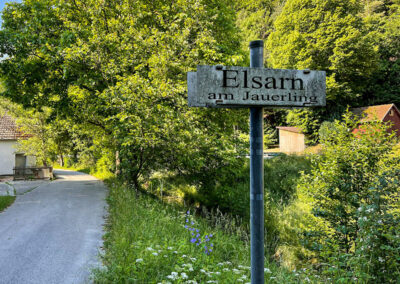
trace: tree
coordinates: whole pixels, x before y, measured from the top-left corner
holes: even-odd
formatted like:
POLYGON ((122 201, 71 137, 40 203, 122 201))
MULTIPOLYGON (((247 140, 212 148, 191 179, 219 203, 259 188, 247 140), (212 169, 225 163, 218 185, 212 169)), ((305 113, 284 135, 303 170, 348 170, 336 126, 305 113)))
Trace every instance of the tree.
POLYGON ((273 30, 273 26, 274 22, 278 16, 281 12, 286 0, 263 0, 251 1, 245 0, 247 1, 238 1, 237 6, 237 19, 236 23, 241 31, 243 40, 242 42, 243 48, 248 49, 248 45, 250 41, 258 39, 266 40, 270 34, 273 30))
POLYGON ((363 90, 365 81, 376 67, 377 53, 372 40, 359 14, 361 8, 358 1, 330 0, 289 0, 275 23, 275 30, 268 39, 267 45, 271 55, 268 61, 273 68, 286 68, 322 70, 327 70, 327 98, 329 102, 339 102, 343 104, 357 97, 363 90))
POLYGON ((205 172, 211 173, 231 161, 236 161, 238 140, 234 138, 234 125, 246 124, 247 118, 241 111, 221 110, 188 109, 186 101, 186 72, 194 69, 197 64, 232 64, 241 58, 235 55, 239 47, 239 40, 234 23, 235 17, 233 7, 226 1, 202 0, 168 2, 164 1, 127 1, 27 0, 22 3, 9 6, 4 13, 4 28, 0 33, 0 52, 9 56, 0 66, 6 85, 4 95, 27 106, 47 105, 53 109, 52 115, 59 119, 69 118, 76 125, 84 124, 86 129, 92 132, 92 144, 108 153, 119 153, 121 172, 126 181, 139 187, 140 179, 160 168, 166 168, 186 174, 199 174, 200 178, 210 178, 205 172), (16 72, 22 65, 24 72, 16 72), (39 75, 31 77, 32 70, 39 75))
POLYGON ((292 125, 302 127, 305 132, 311 135, 312 141, 317 136, 318 124, 333 113, 342 113, 348 104, 353 105, 366 89, 366 82, 371 78, 371 74, 376 70, 378 56, 377 49, 374 44, 374 34, 370 32, 361 15, 362 7, 358 1, 352 0, 287 0, 282 12, 274 23, 275 30, 268 36, 267 46, 269 57, 267 61, 272 68, 323 70, 327 72, 327 106, 325 110, 319 111, 302 111, 289 112, 288 123, 292 125), (292 119, 294 117, 314 117, 313 121, 292 119))
POLYGON ((399 95, 400 85, 400 40, 400 2, 398 1, 365 1, 373 3, 366 3, 366 13, 363 15, 369 26, 369 28, 374 35, 375 43, 378 48, 379 56, 378 67, 371 77, 367 84, 366 90, 360 100, 364 105, 366 100, 371 104, 400 103, 399 95))

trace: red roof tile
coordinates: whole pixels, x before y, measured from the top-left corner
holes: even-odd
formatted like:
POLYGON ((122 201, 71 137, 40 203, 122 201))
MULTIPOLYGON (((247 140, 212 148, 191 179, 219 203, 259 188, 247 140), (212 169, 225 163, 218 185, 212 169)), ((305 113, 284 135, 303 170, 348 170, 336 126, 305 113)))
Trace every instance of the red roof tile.
POLYGON ((276 127, 280 130, 281 130, 297 133, 302 133, 301 129, 297 127, 286 127, 278 126, 280 127, 276 127))
POLYGON ((24 139, 30 137, 31 135, 24 134, 24 133, 19 130, 16 124, 14 119, 6 114, 2 116, 0 116, 0 140, 11 140, 24 139))
POLYGON ((391 108, 394 107, 396 108, 394 104, 387 104, 383 105, 371 106, 366 107, 356 108, 351 109, 351 112, 357 116, 361 118, 360 122, 364 122, 376 120, 383 121, 383 120, 391 108))

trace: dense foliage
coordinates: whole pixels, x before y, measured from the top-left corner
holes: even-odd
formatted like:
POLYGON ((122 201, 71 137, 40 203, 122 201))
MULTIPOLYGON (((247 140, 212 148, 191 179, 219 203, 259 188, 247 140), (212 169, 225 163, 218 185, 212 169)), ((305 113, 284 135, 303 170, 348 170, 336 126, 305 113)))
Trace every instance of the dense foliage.
POLYGON ((322 110, 302 110, 290 111, 287 116, 285 112, 278 115, 285 117, 288 125, 301 127, 310 137, 309 142, 313 143, 318 140, 318 125, 324 120, 333 120, 341 115, 348 106, 365 106, 374 104, 399 103, 400 78, 399 67, 399 58, 400 2, 396 0, 365 0, 361 1, 351 0, 305 0, 269 1, 265 0, 239 5, 238 24, 245 35, 244 40, 257 38, 266 39, 266 66, 277 68, 325 70, 327 74, 327 107, 322 110))
MULTIPOLYGON (((398 204, 399 170, 398 159, 392 152, 394 140, 378 122, 365 125, 366 130, 355 135, 349 131, 357 125, 347 117, 340 123, 341 115, 347 107, 400 102, 400 0, 259 0, 255 1, 201 0, 172 1, 158 0, 24 0, 20 3, 9 3, 2 13, 3 23, 0 32, 0 112, 15 115, 23 131, 34 136, 20 144, 25 153, 35 153, 40 163, 45 164, 56 160, 68 166, 79 164, 104 173, 115 172, 124 183, 110 195, 110 203, 125 208, 113 208, 112 225, 117 235, 108 235, 106 245, 124 248, 104 257, 124 282, 139 272, 137 264, 128 263, 118 266, 121 261, 133 261, 136 256, 125 241, 136 234, 123 228, 134 217, 128 208, 136 199, 133 192, 123 192, 122 188, 133 188, 174 196, 173 188, 178 188, 185 203, 199 207, 205 212, 211 208, 247 220, 249 216, 249 171, 245 156, 248 152, 248 110, 187 108, 186 73, 195 69, 198 64, 248 65, 248 44, 250 40, 265 39, 266 67, 323 70, 327 72, 327 107, 323 109, 265 110, 265 145, 276 142, 275 126, 285 124, 301 127, 308 136, 308 143, 323 143, 323 153, 312 158, 312 171, 309 159, 304 157, 281 156, 265 162, 266 256, 291 267, 313 263, 328 278, 344 282, 355 281, 377 283, 394 282, 399 276, 399 211, 398 204), (117 223, 120 215, 126 214, 124 223, 117 223)), ((108 280, 116 275, 98 275, 108 280)), ((143 243, 134 245, 143 250, 143 243)), ((223 253, 230 254, 225 246, 223 253)))
MULTIPOLYGON (((234 11, 227 1, 178 1, 169 3, 164 1, 83 1, 27 0, 20 4, 10 4, 3 12, 3 27, 0 33, 0 54, 7 57, 1 61, 0 66, 5 88, 2 95, 28 108, 41 112, 51 109, 47 122, 56 124, 58 120, 67 120, 73 127, 68 130, 67 137, 74 142, 66 154, 81 157, 82 162, 92 164, 101 159, 112 169, 117 167, 122 177, 128 182, 140 186, 139 179, 150 174, 153 169, 166 168, 189 174, 215 175, 215 171, 229 164, 238 162, 237 156, 242 144, 233 128, 246 122, 243 112, 226 110, 214 111, 187 108, 186 99, 186 72, 192 70, 198 64, 233 64, 242 57, 236 56, 239 43, 234 22, 234 11)), ((200 181, 205 176, 198 176, 196 181, 200 181)))
POLYGON ((352 281, 354 276, 362 282, 395 283, 399 276, 398 271, 400 253, 399 249, 398 229, 400 218, 398 209, 399 203, 400 167, 398 158, 393 153, 393 148, 397 141, 393 134, 389 135, 386 131, 387 126, 377 122, 358 126, 361 131, 354 133, 349 131, 357 126, 348 115, 343 122, 335 121, 330 136, 323 136, 323 153, 315 157, 311 174, 303 176, 299 184, 299 190, 309 195, 312 199, 313 206, 312 213, 317 217, 323 220, 329 226, 323 231, 310 230, 306 233, 305 244, 310 249, 316 251, 323 261, 329 263, 329 267, 324 267, 326 273, 332 275, 337 281, 346 279, 352 281))

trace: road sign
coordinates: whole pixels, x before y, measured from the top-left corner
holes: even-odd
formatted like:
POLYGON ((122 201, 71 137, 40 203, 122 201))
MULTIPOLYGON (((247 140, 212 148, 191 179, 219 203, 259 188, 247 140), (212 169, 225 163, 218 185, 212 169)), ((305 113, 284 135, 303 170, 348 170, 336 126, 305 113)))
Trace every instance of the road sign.
POLYGON ((273 69, 242 67, 228 67, 219 65, 215 66, 199 65, 196 72, 188 72, 188 98, 189 106, 198 107, 212 107, 216 108, 227 107, 255 107, 259 106, 270 107, 295 107, 326 106, 326 71, 297 70, 273 69))
POLYGON ((188 88, 188 98, 189 106, 196 107, 212 107, 216 108, 229 107, 250 107, 250 211, 251 267, 251 284, 264 284, 264 178, 263 153, 263 107, 293 107, 326 106, 326 73, 322 71, 297 70, 263 69, 263 41, 259 40, 250 42, 250 67, 201 66, 197 66, 197 72, 188 72, 187 76, 188 88))

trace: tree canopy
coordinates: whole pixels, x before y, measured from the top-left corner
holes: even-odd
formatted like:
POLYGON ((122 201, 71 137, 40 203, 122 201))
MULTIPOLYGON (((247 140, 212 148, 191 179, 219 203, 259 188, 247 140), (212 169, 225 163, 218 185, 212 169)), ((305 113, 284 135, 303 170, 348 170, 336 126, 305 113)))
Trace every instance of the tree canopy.
POLYGON ((95 149, 105 148, 111 169, 118 164, 129 171, 125 175, 136 181, 139 175, 151 169, 167 167, 182 172, 201 173, 224 166, 227 161, 233 162, 245 145, 241 133, 248 131, 246 111, 226 110, 188 109, 186 101, 186 72, 194 70, 197 64, 244 65, 248 63, 248 41, 256 39, 266 39, 266 66, 274 68, 314 69, 327 71, 327 108, 318 110, 268 111, 270 133, 275 124, 287 124, 302 127, 316 142, 319 126, 324 121, 339 117, 346 106, 399 102, 400 79, 399 72, 399 0, 275 0, 241 1, 192 0, 188 1, 100 0, 25 0, 20 3, 7 4, 2 14, 3 24, 0 33, 0 75, 3 81, 1 95, 26 108, 41 112, 48 108, 47 123, 67 122, 68 127, 60 137, 70 137, 70 154, 76 157, 82 150, 97 161, 103 155, 95 149))
POLYGON ((235 125, 245 122, 243 114, 233 115, 231 110, 219 111, 188 109, 186 102, 186 72, 194 69, 197 64, 234 64, 242 59, 236 52, 240 44, 235 25, 234 8, 226 1, 151 1, 117 1, 27 0, 22 3, 9 5, 3 12, 3 28, 0 32, 0 54, 9 56, 0 63, 1 75, 4 79, 5 89, 2 95, 26 107, 32 107, 39 111, 45 106, 52 109, 49 121, 67 118, 84 131, 91 132, 92 144, 118 154, 123 175, 136 184, 140 175, 160 167, 165 167, 187 172, 208 171, 223 165, 226 158, 237 153, 237 140, 232 136, 235 125))

